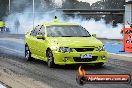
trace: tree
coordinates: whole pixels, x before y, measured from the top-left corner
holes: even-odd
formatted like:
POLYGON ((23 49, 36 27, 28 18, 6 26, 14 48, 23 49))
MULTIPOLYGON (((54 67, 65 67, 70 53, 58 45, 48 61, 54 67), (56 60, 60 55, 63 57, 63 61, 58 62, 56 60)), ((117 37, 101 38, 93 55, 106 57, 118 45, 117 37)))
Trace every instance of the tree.
MULTIPOLYGON (((125 0, 103 0, 105 10, 106 9, 124 9, 125 7, 124 8, 125 2, 125 0)), ((105 20, 108 22, 109 21, 115 20, 116 22, 121 23, 123 22, 123 16, 119 15, 117 15, 107 16, 109 15, 105 16, 105 20)))
POLYGON ((0 0, 0 19, 7 15, 8 15, 8 2, 10 1, 6 0, 0 0))
POLYGON ((105 7, 104 6, 104 2, 102 1, 98 1, 96 2, 91 5, 92 10, 93 9, 104 9, 105 7))
MULTIPOLYGON (((91 5, 91 9, 104 9, 104 5, 103 1, 98 1, 96 2, 91 5)), ((95 20, 99 20, 104 16, 100 15, 95 15, 91 17, 95 19, 95 20)))
POLYGON ((10 0, 11 2, 11 6, 10 4, 11 8, 11 11, 9 12, 14 13, 19 12, 19 13, 23 12, 26 8, 30 8, 31 7, 32 9, 32 2, 34 1, 30 0, 10 0))
POLYGON ((104 5, 105 9, 124 9, 125 7, 124 8, 125 2, 125 0, 103 0, 104 5))

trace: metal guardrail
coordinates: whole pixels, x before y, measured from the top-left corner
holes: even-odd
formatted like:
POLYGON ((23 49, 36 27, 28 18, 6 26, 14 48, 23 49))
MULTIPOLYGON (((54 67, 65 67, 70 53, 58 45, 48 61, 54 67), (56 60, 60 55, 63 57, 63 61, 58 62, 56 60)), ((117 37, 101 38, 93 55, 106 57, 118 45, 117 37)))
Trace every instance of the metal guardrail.
POLYGON ((70 15, 74 14, 83 15, 124 15, 125 9, 92 9, 94 10, 90 9, 58 9, 55 11, 61 11, 65 13, 63 14, 70 15))
POLYGON ((70 12, 125 12, 125 9, 57 9, 56 11, 70 12))

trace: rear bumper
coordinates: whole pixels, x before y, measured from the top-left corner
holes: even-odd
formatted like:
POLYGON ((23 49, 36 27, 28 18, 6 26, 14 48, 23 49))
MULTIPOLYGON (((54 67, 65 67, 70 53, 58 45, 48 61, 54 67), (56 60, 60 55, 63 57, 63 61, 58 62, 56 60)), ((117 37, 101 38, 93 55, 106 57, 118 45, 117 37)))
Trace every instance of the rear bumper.
POLYGON ((103 51, 97 52, 98 51, 92 52, 72 52, 68 53, 67 51, 67 53, 63 53, 55 51, 54 53, 53 51, 54 60, 55 64, 63 65, 68 64, 81 64, 85 63, 83 64, 90 63, 98 63, 102 62, 105 63, 106 61, 107 55, 107 51, 103 51), (92 58, 81 59, 81 54, 88 54, 92 55, 92 58), (105 57, 105 59, 102 59, 102 57, 105 57), (67 59, 65 62, 64 58, 67 59))

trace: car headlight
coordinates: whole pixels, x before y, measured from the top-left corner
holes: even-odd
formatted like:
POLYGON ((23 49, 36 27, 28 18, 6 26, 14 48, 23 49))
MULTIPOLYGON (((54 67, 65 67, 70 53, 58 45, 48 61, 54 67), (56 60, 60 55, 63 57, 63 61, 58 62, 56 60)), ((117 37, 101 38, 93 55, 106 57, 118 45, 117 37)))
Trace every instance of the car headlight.
POLYGON ((104 45, 102 46, 97 47, 97 50, 95 51, 104 51, 105 50, 105 46, 104 45))
POLYGON ((56 48, 56 51, 64 53, 67 52, 72 52, 72 49, 67 47, 58 47, 60 48, 56 48))

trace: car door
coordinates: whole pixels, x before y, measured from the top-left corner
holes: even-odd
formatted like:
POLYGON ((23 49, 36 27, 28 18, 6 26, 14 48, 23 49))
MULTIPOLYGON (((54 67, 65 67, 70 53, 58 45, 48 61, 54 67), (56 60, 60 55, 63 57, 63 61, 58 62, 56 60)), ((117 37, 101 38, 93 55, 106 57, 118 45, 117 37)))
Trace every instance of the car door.
MULTIPOLYGON (((46 57, 46 53, 47 45, 46 46, 47 42, 45 39, 37 39, 36 41, 37 51, 37 55, 41 56, 43 59, 46 57)), ((41 36, 45 37, 45 29, 43 25, 41 25, 41 27, 37 29, 37 35, 43 35, 41 36)))
POLYGON ((31 53, 37 55, 36 51, 37 52, 36 44, 37 42, 36 36, 38 32, 37 31, 38 27, 39 29, 39 25, 37 26, 31 31, 29 40, 28 45, 30 49, 31 53))

